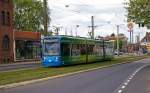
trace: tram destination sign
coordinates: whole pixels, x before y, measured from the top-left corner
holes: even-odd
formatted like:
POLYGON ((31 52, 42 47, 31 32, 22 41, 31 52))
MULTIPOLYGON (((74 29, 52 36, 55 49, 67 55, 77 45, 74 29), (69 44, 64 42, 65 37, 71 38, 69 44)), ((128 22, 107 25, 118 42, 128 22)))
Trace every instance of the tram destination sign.
POLYGON ((47 40, 44 40, 44 42, 58 42, 60 40, 56 39, 51 39, 47 40))

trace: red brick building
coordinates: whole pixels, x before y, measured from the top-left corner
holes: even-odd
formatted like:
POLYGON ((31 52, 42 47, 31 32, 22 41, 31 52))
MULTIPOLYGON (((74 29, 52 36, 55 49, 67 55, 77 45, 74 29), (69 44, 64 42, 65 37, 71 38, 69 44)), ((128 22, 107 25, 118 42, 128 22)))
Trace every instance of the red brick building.
POLYGON ((9 62, 14 60, 13 55, 13 40, 14 42, 13 35, 13 28, 12 24, 13 12, 13 0, 0 0, 0 62, 9 62))
POLYGON ((33 32, 19 31, 14 31, 13 24, 13 0, 0 0, 0 63, 10 62, 26 60, 31 59, 39 59, 40 57, 40 38, 41 34, 37 32, 33 32))

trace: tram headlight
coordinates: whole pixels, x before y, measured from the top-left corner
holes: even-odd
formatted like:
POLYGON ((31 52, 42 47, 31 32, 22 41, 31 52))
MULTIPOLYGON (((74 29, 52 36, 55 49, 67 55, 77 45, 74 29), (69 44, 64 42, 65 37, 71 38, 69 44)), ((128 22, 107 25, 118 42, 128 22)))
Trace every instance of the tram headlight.
POLYGON ((51 62, 53 61, 49 59, 48 61, 51 62))
POLYGON ((57 57, 56 56, 55 61, 59 61, 59 57, 57 57))
POLYGON ((56 57, 56 60, 58 60, 58 57, 56 57))
POLYGON ((44 61, 46 58, 47 57, 43 57, 44 61))

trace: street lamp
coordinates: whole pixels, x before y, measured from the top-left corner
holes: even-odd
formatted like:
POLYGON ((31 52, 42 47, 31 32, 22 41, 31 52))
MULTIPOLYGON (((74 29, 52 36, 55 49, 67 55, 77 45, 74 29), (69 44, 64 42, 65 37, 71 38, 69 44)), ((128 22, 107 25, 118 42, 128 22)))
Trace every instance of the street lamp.
POLYGON ((117 25, 117 54, 119 57, 119 25, 117 25))
POLYGON ((119 40, 119 34, 120 26, 125 24, 118 24, 116 25, 117 29, 117 55, 119 56, 120 51, 119 40))

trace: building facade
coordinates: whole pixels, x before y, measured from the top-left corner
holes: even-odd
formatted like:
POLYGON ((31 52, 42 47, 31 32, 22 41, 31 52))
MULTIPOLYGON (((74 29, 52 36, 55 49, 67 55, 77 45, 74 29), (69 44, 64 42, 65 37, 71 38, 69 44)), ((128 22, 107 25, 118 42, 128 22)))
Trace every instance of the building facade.
POLYGON ((14 40, 15 38, 14 46, 15 44, 14 49, 14 61, 18 62, 21 61, 31 61, 40 60, 41 56, 40 40, 41 34, 38 32, 21 31, 15 31, 14 29, 14 40))
POLYGON ((140 44, 143 48, 143 49, 149 53, 150 53, 150 32, 146 32, 145 36, 143 37, 140 43, 140 44))
MULTIPOLYGON (((123 52, 127 52, 127 49, 125 48, 127 44, 128 39, 124 34, 120 33, 118 36, 118 40, 121 41, 119 45, 120 50, 119 48, 119 50, 123 52)), ((118 49, 117 48, 117 35, 116 35, 113 33, 109 36, 104 37, 104 40, 109 40, 114 42, 114 50, 118 49)))
POLYGON ((12 26, 13 22, 12 23, 13 15, 13 0, 0 0, 0 62, 12 62, 14 60, 13 51, 14 47, 13 49, 13 40, 14 42, 13 33, 13 24, 12 26))

